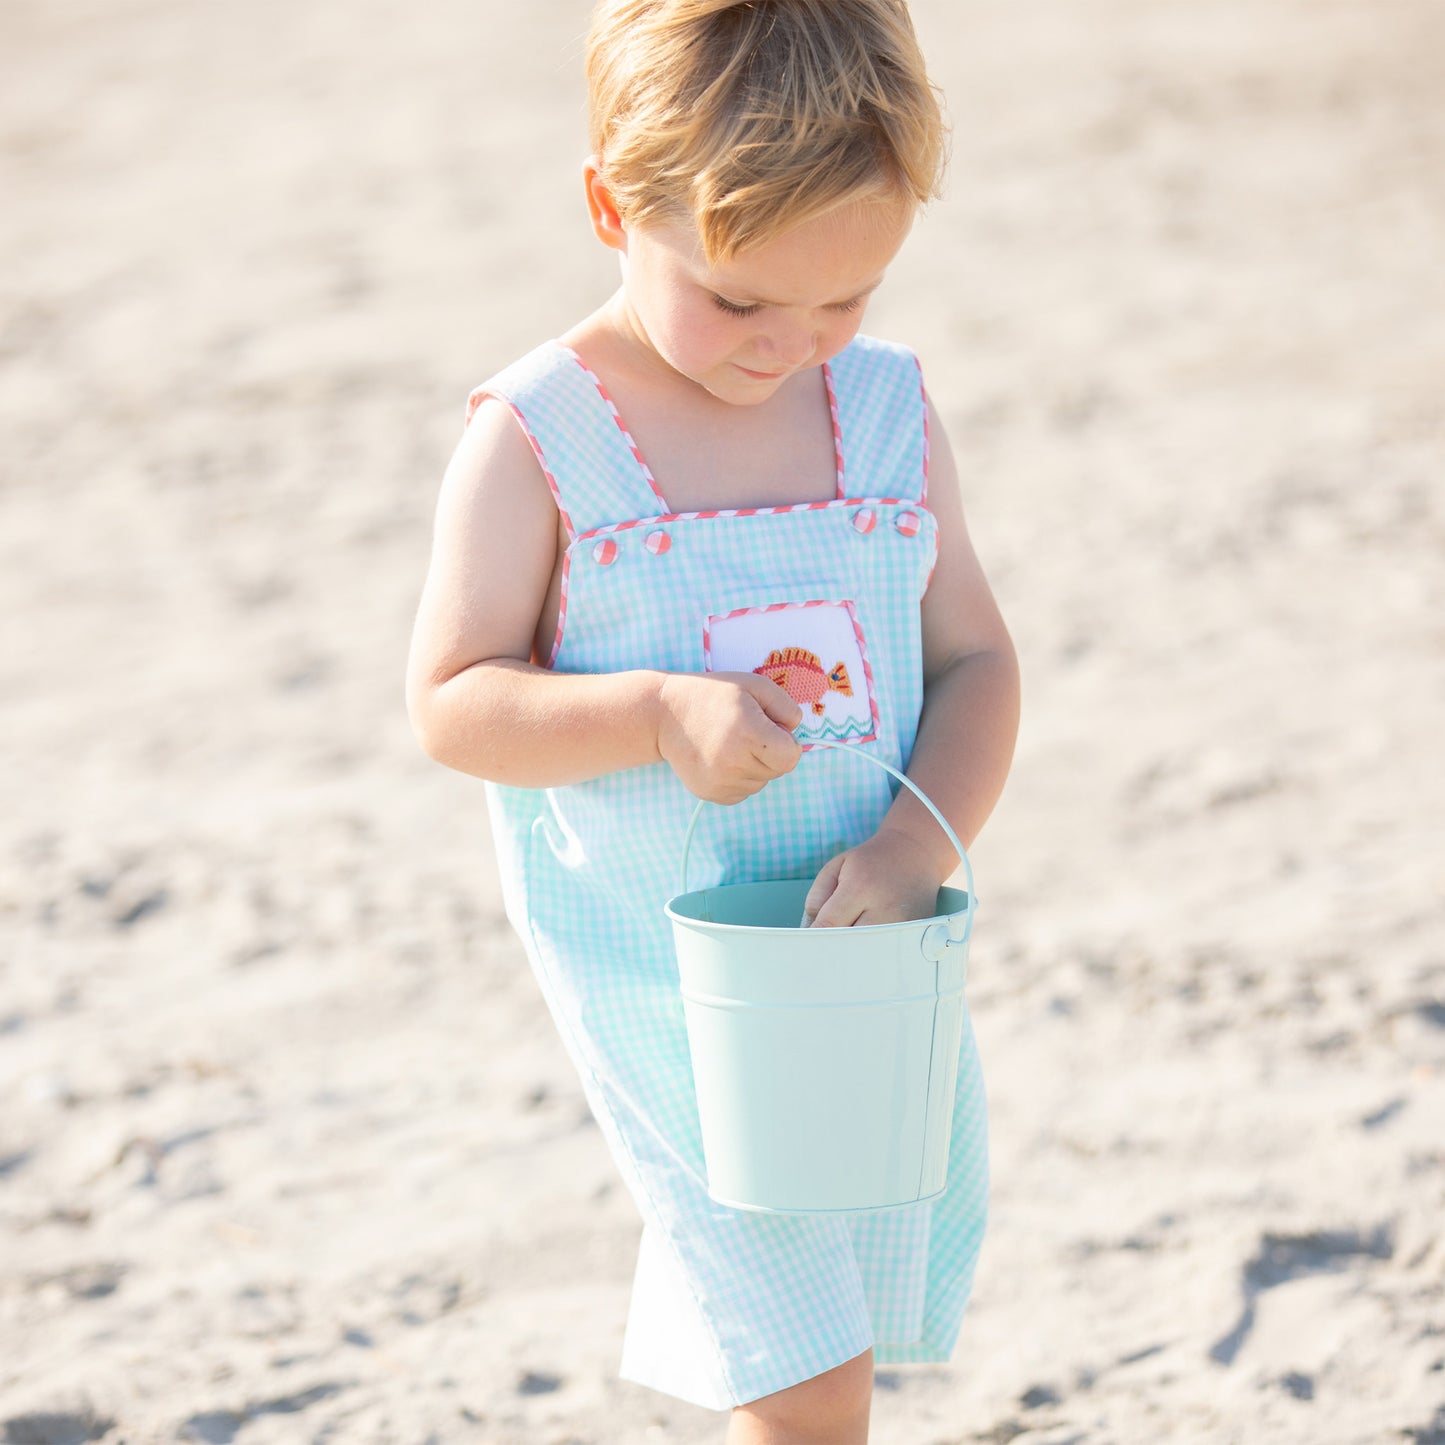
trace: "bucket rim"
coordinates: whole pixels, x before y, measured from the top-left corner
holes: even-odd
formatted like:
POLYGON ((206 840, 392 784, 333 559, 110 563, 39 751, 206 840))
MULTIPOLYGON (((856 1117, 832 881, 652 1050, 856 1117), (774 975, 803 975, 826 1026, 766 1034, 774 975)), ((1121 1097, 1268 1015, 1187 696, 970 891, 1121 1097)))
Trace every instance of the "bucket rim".
MULTIPOLYGON (((747 888, 782 882, 811 883, 810 879, 786 879, 782 880, 764 880, 760 883, 742 883, 720 884, 675 895, 664 904, 665 915, 675 923, 706 928, 712 930, 753 934, 793 934, 815 931, 796 925, 768 925, 721 923, 700 919, 675 910, 674 905, 684 899, 693 898, 731 888, 747 888)), ((969 889, 952 889, 965 897, 965 907, 949 912, 930 915, 924 918, 868 925, 852 924, 846 931, 850 933, 863 933, 925 926, 960 918, 969 918, 977 909, 977 899, 969 889)), ((816 932, 825 933, 836 931, 825 927, 816 932)))
MULTIPOLYGON (((966 886, 962 890, 970 902, 960 913, 935 915, 929 921, 959 917, 965 918, 965 934, 961 942, 966 942, 972 930, 977 904, 972 864, 966 849, 949 821, 921 787, 903 772, 866 750, 837 741, 818 740, 809 746, 815 749, 832 749, 867 762, 888 774, 911 792, 939 824, 959 858, 966 886)), ((693 810, 684 838, 680 874, 681 892, 668 900, 664 910, 675 921, 680 921, 671 906, 673 902, 702 891, 688 888, 688 862, 694 835, 708 802, 700 798, 693 810)), ((782 932, 786 929, 765 929, 750 925, 714 925, 756 932, 782 932)), ((898 925, 863 925, 863 927, 894 927, 898 925)), ((779 882, 800 881, 788 879, 779 882)))
POLYGON ((787 1216, 807 1216, 877 1214, 910 1208, 940 1198, 946 1191, 946 1187, 929 1194, 898 1202, 852 1206, 808 1207, 780 1207, 723 1198, 709 1190, 709 1197, 716 1203, 748 1213, 787 1216))

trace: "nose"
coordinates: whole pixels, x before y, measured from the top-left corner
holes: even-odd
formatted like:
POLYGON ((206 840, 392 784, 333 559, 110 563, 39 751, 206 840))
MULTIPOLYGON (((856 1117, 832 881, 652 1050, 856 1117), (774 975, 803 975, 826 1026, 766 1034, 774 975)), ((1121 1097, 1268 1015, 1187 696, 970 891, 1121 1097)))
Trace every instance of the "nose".
POLYGON ((790 369, 801 367, 809 361, 816 350, 817 336, 811 324, 805 320, 791 320, 780 318, 770 330, 767 338, 769 351, 783 367, 790 369))

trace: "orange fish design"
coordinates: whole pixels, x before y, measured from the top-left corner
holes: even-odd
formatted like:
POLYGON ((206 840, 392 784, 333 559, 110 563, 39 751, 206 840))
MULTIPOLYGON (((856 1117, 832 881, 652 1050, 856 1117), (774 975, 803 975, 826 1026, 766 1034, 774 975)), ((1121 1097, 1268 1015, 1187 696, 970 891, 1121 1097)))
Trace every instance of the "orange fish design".
POLYGON ((831 691, 846 697, 854 696, 845 664, 841 660, 829 671, 825 671, 820 657, 798 646, 773 650, 762 665, 754 669, 754 673, 766 677, 785 690, 791 698, 801 706, 809 706, 816 716, 825 712, 825 697, 831 691))

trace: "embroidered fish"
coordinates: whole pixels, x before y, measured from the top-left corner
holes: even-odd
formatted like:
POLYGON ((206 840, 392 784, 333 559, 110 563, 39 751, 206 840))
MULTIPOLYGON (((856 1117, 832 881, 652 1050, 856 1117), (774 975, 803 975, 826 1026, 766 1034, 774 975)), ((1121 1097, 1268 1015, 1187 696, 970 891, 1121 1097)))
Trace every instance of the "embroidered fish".
POLYGON ((854 695, 845 664, 841 660, 829 671, 825 671, 820 657, 798 646, 773 650, 762 665, 754 669, 755 674, 765 676, 786 691, 791 698, 801 706, 810 706, 813 713, 820 716, 825 712, 825 696, 832 691, 849 698, 854 695))

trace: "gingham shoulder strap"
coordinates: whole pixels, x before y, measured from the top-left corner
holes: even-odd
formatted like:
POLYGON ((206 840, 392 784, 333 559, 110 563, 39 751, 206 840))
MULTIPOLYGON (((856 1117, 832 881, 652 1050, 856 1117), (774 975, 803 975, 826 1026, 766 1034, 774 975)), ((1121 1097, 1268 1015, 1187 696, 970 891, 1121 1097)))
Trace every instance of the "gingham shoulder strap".
POLYGON ((843 466, 843 493, 850 497, 889 497, 922 503, 927 502, 928 450, 927 399, 917 358, 908 347, 860 335, 831 361, 843 466))
POLYGON ((661 514, 667 510, 646 465, 600 382, 571 349, 556 341, 548 341, 473 390, 468 399, 467 422, 485 398, 494 397, 508 405, 524 429, 547 478, 569 534, 576 536, 600 526, 661 514))

